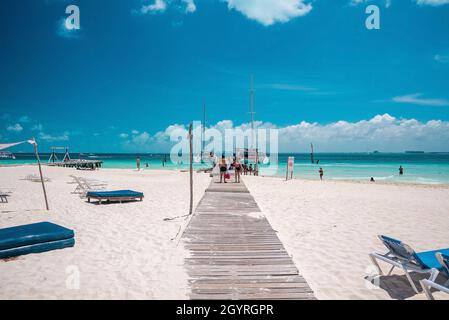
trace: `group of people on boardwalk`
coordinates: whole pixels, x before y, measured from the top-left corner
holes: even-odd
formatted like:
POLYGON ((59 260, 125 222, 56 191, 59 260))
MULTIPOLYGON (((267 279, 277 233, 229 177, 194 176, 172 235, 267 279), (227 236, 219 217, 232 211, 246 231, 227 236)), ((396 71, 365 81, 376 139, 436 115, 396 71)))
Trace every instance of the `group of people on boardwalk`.
POLYGON ((235 172, 234 177, 235 183, 240 183, 240 178, 242 174, 245 175, 257 175, 256 167, 251 164, 248 165, 245 163, 242 164, 235 156, 229 166, 224 155, 223 154, 220 160, 219 159, 218 165, 220 173, 220 183, 227 183, 226 179, 231 179, 229 171, 232 170, 235 172))

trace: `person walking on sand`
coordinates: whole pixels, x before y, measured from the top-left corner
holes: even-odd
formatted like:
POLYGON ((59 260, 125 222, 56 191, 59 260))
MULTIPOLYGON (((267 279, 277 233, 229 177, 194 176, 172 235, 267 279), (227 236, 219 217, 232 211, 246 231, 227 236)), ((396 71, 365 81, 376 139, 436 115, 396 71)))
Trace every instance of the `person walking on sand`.
POLYGON ((402 164, 399 168, 399 175, 403 175, 404 174, 404 170, 402 166, 402 164))
POLYGON ((224 179, 224 183, 228 183, 226 181, 227 163, 224 155, 222 155, 221 161, 220 159, 218 166, 219 164, 220 174, 220 183, 222 183, 224 179))
POLYGON ((235 170, 235 183, 240 183, 240 177, 242 169, 242 166, 239 161, 235 158, 233 163, 235 170))
POLYGON ((319 171, 320 179, 321 180, 323 180, 324 170, 320 167, 319 171))
POLYGON ((137 157, 136 162, 138 172, 139 170, 140 172, 140 157, 137 157))

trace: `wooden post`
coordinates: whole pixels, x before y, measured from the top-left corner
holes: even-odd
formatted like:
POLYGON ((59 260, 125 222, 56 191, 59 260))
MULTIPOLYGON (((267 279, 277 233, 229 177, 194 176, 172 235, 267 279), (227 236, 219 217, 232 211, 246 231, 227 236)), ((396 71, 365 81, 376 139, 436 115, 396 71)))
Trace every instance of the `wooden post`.
POLYGON ((37 160, 39 170, 44 196, 46 206, 46 210, 49 210, 49 208, 47 196, 45 187, 44 180, 41 167, 40 159, 38 154, 37 145, 34 138, 33 137, 34 145, 33 143, 35 155, 37 160))
POLYGON ((286 181, 288 181, 288 177, 289 167, 289 162, 287 157, 287 161, 286 174, 286 181))
POLYGON ((193 147, 192 143, 193 139, 192 128, 192 122, 189 127, 189 137, 188 135, 189 140, 190 154, 189 153, 190 167, 190 201, 189 214, 190 216, 193 212, 193 147))

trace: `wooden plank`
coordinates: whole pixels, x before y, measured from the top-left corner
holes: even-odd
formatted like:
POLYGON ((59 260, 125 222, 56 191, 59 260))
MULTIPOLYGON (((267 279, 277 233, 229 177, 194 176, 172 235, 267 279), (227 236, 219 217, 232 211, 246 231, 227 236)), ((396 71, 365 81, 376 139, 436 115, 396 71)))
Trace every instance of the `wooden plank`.
POLYGON ((299 273, 287 251, 256 203, 244 184, 219 184, 212 182, 199 204, 182 238, 184 247, 190 251, 190 256, 185 258, 185 267, 189 277, 190 299, 314 299, 313 293, 306 281, 299 273))

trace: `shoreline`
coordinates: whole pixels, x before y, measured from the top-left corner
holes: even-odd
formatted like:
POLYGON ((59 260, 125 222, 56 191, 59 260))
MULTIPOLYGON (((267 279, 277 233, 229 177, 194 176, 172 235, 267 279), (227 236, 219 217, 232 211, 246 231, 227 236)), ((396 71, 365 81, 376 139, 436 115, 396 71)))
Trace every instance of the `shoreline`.
MULTIPOLYGON (((440 188, 449 189, 449 183, 430 183, 422 182, 422 183, 406 181, 403 182, 393 181, 378 180, 374 182, 371 182, 367 180, 355 179, 334 179, 325 177, 323 182, 348 183, 363 184, 374 185, 407 186, 413 186, 427 188, 434 188, 438 189, 440 188)), ((150 168, 152 167, 147 168, 143 167, 145 168, 141 168, 140 172, 146 172, 150 171, 157 172, 174 172, 183 173, 188 172, 188 169, 176 168, 150 168)), ((37 163, 28 163, 26 164, 0 164, 0 168, 8 168, 32 166, 37 166, 37 163)), ((103 167, 96 170, 113 170, 134 171, 138 172, 136 168, 123 168, 103 167)), ((308 177, 295 177, 294 175, 293 180, 308 181, 320 181, 319 178, 315 179, 308 177)), ((286 181, 285 177, 279 176, 274 176, 260 175, 257 177, 264 178, 273 178, 286 181)), ((58 167, 56 166, 52 166, 45 163, 40 163, 44 167, 58 167)), ((89 172, 89 170, 77 170, 73 168, 67 168, 75 170, 74 172, 85 171, 89 172)), ((198 169, 192 170, 197 174, 198 169)), ((291 179, 287 180, 290 181, 291 179)))

